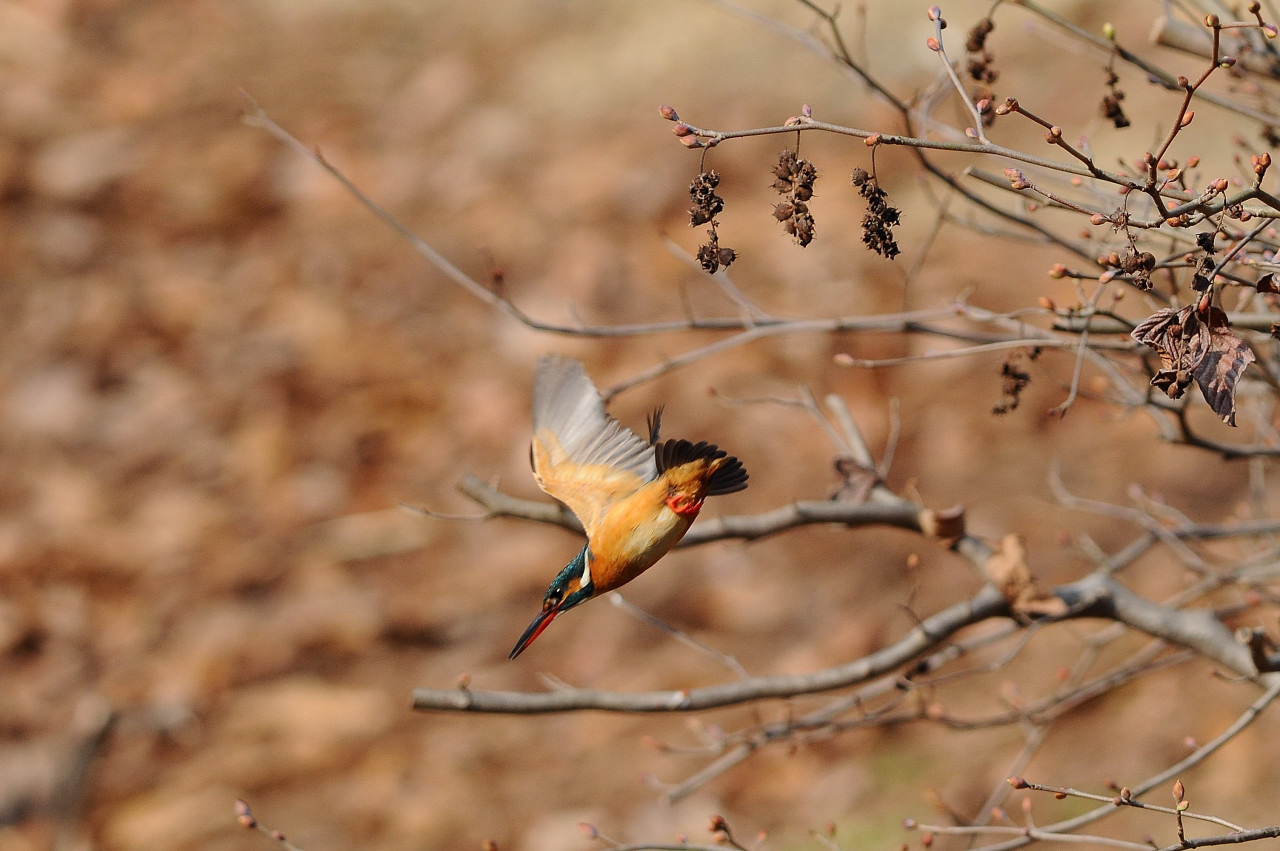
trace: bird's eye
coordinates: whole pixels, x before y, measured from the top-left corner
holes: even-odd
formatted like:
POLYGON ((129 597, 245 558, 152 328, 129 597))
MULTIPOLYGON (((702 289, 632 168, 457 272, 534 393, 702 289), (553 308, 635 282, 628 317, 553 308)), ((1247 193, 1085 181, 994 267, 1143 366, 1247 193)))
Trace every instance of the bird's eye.
POLYGON ((561 592, 552 592, 544 600, 543 609, 546 610, 559 605, 563 596, 561 592))

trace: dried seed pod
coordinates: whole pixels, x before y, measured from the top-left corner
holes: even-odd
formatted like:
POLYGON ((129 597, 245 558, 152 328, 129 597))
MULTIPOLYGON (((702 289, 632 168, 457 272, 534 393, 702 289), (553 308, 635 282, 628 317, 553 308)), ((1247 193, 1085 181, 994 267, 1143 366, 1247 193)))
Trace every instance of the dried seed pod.
POLYGON ((813 196, 813 185, 818 175, 816 167, 810 162, 799 157, 795 150, 787 149, 780 153, 772 172, 776 178, 773 184, 774 190, 785 197, 785 201, 775 207, 773 215, 783 224, 785 230, 802 248, 812 241, 814 234, 814 221, 806 204, 813 196))
POLYGON ((887 194, 878 184, 875 177, 860 169, 855 169, 851 179, 854 186, 858 188, 859 194, 867 201, 868 210, 862 221, 863 234, 862 239, 866 246, 887 259, 893 259, 901 252, 892 231, 900 222, 901 211, 887 203, 887 194))

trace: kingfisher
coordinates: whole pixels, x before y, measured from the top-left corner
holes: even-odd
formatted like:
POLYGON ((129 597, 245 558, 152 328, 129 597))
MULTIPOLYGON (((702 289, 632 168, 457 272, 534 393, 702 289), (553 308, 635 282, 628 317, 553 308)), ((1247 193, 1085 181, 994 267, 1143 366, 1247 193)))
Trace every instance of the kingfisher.
POLYGON ((578 360, 554 354, 541 357, 535 372, 531 458, 535 481, 544 491, 568 507, 583 525, 588 541, 553 580, 545 594, 541 609, 515 645, 508 658, 515 659, 563 612, 621 586, 640 575, 674 547, 691 526, 707 496, 733 493, 747 488, 748 474, 740 461, 713 444, 677 439, 659 441, 661 406, 649 416, 647 441, 606 413, 603 399, 578 360))

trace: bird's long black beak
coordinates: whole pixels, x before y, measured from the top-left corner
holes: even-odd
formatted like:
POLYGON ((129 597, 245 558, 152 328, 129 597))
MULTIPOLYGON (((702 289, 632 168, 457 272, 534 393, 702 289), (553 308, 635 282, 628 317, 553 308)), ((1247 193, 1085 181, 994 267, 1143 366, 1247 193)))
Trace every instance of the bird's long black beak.
POLYGON ((555 606, 544 609, 536 616, 522 635, 509 655, 509 660, 513 660, 523 652, 547 627, 562 610, 562 606, 555 606))

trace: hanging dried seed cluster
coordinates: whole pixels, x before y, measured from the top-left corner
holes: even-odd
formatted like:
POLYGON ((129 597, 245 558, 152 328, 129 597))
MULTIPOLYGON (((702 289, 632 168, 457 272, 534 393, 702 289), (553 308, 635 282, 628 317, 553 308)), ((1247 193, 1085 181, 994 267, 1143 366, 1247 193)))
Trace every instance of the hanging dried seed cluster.
POLYGON ((714 225, 708 232, 708 241, 700 246, 696 256, 701 267, 709 273, 713 274, 721 267, 727 267, 733 263, 736 258, 736 253, 732 248, 720 247, 718 240, 718 234, 714 225))
POLYGON ((876 178, 863 169, 857 168, 852 171, 852 184, 857 187, 860 195, 868 204, 868 211, 862 220, 863 232, 862 241, 873 251, 889 260, 900 254, 900 250, 891 230, 900 223, 900 210, 887 204, 887 193, 879 187, 876 178))
POLYGON ((976 23, 970 31, 966 45, 967 56, 966 69, 969 76, 976 84, 970 94, 972 103, 979 107, 983 124, 986 128, 993 124, 996 116, 992 106, 996 97, 991 87, 1000 74, 993 64, 993 57, 986 47, 987 38, 995 28, 994 21, 989 18, 983 18, 976 23))
POLYGON ((1042 352, 1038 347, 1025 350, 1014 350, 1001 364, 1000 373, 1002 381, 1002 389, 1001 398, 992 410, 994 414, 1002 416, 1012 412, 1019 406, 1023 392, 1031 382, 1031 375, 1023 365, 1027 361, 1035 361, 1042 352))
POLYGON ((1118 88, 1119 78, 1110 66, 1106 70, 1106 84, 1109 90, 1101 102, 1101 110, 1104 117, 1111 122, 1116 129, 1122 129, 1130 126, 1131 122, 1123 110, 1122 103, 1125 97, 1125 92, 1118 88))
POLYGON ((689 211, 690 215, 690 225, 694 227, 711 222, 723 209, 724 205, 723 198, 715 194, 720 178, 717 172, 711 171, 698 174, 689 185, 689 191, 693 203, 689 211))
POLYGON ((783 223, 784 229, 802 248, 811 243, 814 237, 814 222, 807 203, 813 197, 813 186, 817 176, 816 168, 812 163, 799 157, 795 151, 789 149, 781 152, 773 172, 776 178, 773 188, 786 199, 775 207, 774 217, 783 223))
POLYGON ((1200 253, 1192 279, 1191 285, 1194 290, 1200 293, 1206 292, 1210 287, 1212 282, 1210 277, 1216 265, 1214 258, 1217 249, 1215 245, 1216 231, 1197 233, 1196 238, 1196 243, 1200 253))
POLYGON ((699 173, 689 185, 690 195, 693 203, 689 210, 691 227, 696 227, 700 225, 710 223, 707 242, 699 246, 697 258, 703 269, 710 273, 714 273, 722 266, 727 268, 736 258, 736 254, 732 248, 722 248, 719 244, 716 217, 724 208, 724 200, 716 192, 720 178, 716 171, 699 173))

